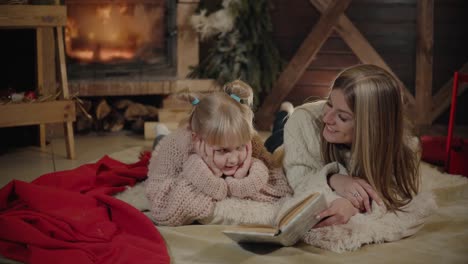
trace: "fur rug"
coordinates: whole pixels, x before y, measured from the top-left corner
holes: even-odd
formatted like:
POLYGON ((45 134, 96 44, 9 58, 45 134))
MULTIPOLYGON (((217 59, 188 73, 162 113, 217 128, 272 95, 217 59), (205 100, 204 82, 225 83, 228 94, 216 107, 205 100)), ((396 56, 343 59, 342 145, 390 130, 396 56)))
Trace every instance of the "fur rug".
MULTIPOLYGON (((412 235, 422 228, 427 218, 435 213, 437 206, 434 194, 439 189, 443 189, 468 183, 468 178, 456 175, 451 175, 440 172, 438 169, 426 163, 421 163, 421 170, 422 179, 421 186, 421 191, 405 209, 415 213, 409 214, 402 213, 390 214, 386 214, 385 209, 374 204, 372 213, 366 214, 359 214, 355 216, 345 225, 333 226, 311 230, 304 237, 304 241, 309 244, 336 252, 352 251, 357 249, 366 244, 387 242, 399 240, 412 235)), ((130 187, 125 191, 116 195, 116 198, 120 199, 132 205, 143 212, 149 212, 149 203, 144 194, 144 185, 141 182, 133 187, 130 187)), ((132 162, 131 156, 128 152, 123 155, 110 155, 125 162, 132 162)), ((263 213, 274 212, 273 208, 264 208, 263 213)), ((134 152, 134 157, 138 157, 138 152, 134 152)), ((129 150, 131 153, 137 149, 129 150)), ((231 212, 226 212, 227 216, 231 212)), ((230 222, 235 223, 235 219, 230 222)))

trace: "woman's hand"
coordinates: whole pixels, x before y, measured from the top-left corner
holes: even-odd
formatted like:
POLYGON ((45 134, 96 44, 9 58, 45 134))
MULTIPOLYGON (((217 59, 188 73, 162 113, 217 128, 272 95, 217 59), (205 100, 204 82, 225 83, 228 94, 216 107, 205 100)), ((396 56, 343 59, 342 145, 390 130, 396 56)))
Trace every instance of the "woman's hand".
POLYGON ((349 221, 350 218, 359 212, 358 209, 353 206, 350 201, 344 198, 338 198, 332 202, 329 208, 321 212, 316 217, 324 220, 315 225, 314 228, 318 228, 327 226, 345 224, 349 221))
POLYGON ((237 170, 233 176, 235 178, 240 179, 246 177, 252 164, 252 145, 251 141, 247 144, 246 145, 246 157, 242 164, 241 165, 237 170))
POLYGON ((380 205, 384 204, 382 200, 372 186, 364 180, 359 178, 341 174, 335 174, 330 176, 329 183, 332 188, 341 196, 347 199, 351 202, 353 206, 361 211, 370 212, 371 210, 371 199, 376 201, 380 205))
POLYGON ((193 144, 195 153, 198 154, 207 165, 216 177, 221 177, 223 174, 221 170, 215 165, 214 160, 214 149, 208 144, 203 140, 196 138, 193 144))

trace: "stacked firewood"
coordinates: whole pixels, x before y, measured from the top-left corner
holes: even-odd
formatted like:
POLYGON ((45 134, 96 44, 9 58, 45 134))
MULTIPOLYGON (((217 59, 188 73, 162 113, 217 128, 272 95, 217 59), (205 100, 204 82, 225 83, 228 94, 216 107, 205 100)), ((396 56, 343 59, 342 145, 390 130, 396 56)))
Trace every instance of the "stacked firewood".
POLYGON ((142 133, 144 129, 144 125, 145 121, 156 121, 158 117, 158 108, 150 105, 146 105, 127 99, 118 100, 110 103, 104 98, 98 101, 82 100, 78 102, 76 123, 75 124, 75 131, 78 133, 86 133, 91 131, 102 132, 116 132, 126 128, 138 133, 142 133))

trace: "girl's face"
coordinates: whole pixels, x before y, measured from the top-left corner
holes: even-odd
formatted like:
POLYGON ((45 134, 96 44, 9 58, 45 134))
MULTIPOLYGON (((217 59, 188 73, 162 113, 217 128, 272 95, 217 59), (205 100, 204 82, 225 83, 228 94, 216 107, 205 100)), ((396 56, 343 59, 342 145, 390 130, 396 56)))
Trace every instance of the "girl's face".
POLYGON ((342 91, 334 89, 331 93, 329 98, 323 110, 322 120, 325 125, 322 133, 326 141, 330 143, 351 145, 353 140, 354 132, 354 115, 349 107, 346 102, 345 97, 342 91))
POLYGON ((247 147, 247 143, 239 146, 228 147, 212 146, 214 150, 214 155, 213 160, 216 167, 222 171, 224 175, 229 176, 233 176, 237 170, 243 163, 246 159, 248 154, 247 147))

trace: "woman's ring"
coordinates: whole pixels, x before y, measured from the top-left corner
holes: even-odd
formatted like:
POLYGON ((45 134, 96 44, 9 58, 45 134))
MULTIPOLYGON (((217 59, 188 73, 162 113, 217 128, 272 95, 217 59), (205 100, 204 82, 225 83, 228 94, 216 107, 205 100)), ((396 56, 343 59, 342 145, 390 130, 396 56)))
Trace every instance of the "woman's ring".
POLYGON ((357 197, 361 195, 357 192, 356 192, 352 194, 354 195, 352 196, 357 197))

